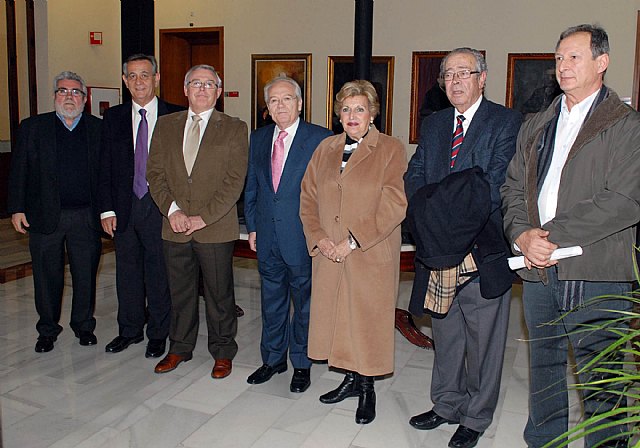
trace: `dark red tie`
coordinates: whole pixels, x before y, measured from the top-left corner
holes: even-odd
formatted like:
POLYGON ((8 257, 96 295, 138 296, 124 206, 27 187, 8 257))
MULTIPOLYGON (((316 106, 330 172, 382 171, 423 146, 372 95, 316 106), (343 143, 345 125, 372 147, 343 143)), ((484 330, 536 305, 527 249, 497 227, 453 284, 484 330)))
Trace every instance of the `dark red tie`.
POLYGON ((465 118, 463 115, 458 115, 456 118, 457 122, 455 130, 453 134, 452 143, 451 156, 450 169, 454 169, 456 159, 459 151, 464 139, 463 126, 463 122, 465 118))

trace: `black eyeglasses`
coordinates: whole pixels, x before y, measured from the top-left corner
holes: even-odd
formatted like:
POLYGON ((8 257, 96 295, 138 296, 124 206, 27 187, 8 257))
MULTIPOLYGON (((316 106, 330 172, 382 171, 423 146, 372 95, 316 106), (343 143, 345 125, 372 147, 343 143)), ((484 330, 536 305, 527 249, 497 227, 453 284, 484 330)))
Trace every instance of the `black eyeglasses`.
POLYGON ((75 89, 59 88, 55 90, 55 94, 60 97, 65 97, 69 95, 73 95, 71 96, 76 97, 84 96, 85 94, 82 90, 78 89, 75 89))
POLYGON ((466 69, 465 70, 461 70, 457 72, 445 72, 441 78, 445 81, 452 81, 456 75, 459 79, 468 79, 473 74, 478 74, 481 72, 477 71, 473 71, 466 69))

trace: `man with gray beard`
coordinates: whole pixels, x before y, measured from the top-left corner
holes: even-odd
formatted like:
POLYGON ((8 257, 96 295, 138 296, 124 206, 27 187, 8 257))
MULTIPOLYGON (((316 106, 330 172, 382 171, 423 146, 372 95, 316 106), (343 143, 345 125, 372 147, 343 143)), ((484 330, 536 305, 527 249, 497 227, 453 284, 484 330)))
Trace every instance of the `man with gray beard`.
POLYGON ((82 78, 74 72, 65 71, 54 77, 54 111, 27 118, 20 124, 16 148, 13 152, 8 189, 8 208, 15 231, 29 234, 29 246, 31 251, 36 309, 40 317, 36 326, 39 336, 34 350, 39 353, 51 351, 62 328, 59 324, 64 280, 65 247, 70 266, 73 288, 70 326, 82 346, 96 345, 94 312, 96 289, 96 277, 101 248, 99 211, 96 204, 98 175, 101 119, 83 113, 87 95, 87 88, 82 78))

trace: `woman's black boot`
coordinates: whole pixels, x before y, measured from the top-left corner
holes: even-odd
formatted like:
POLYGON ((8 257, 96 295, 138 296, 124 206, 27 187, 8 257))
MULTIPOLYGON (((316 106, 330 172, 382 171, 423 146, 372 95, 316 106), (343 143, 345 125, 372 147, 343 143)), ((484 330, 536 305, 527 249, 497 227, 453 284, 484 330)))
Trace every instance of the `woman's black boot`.
POLYGON ((366 424, 370 423, 375 419, 376 413, 375 409, 376 401, 376 397, 374 387, 374 377, 370 376, 365 376, 359 375, 360 382, 359 389, 359 397, 358 406, 355 419, 356 423, 361 424, 366 424))
POLYGON ((347 371, 347 372, 343 381, 337 388, 320 396, 320 402, 327 404, 332 404, 340 402, 347 398, 351 397, 358 396, 359 375, 355 372, 347 371))

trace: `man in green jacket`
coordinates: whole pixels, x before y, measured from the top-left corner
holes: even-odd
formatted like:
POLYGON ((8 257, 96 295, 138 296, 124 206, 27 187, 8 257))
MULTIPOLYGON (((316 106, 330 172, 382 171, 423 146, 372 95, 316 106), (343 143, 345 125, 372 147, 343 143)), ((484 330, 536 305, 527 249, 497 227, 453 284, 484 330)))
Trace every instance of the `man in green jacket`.
MULTIPOLYGON (((632 256, 637 224, 640 218, 640 115, 621 102, 616 94, 602 83, 609 61, 609 44, 605 29, 590 25, 579 25, 563 31, 556 46, 556 77, 563 92, 548 109, 535 115, 523 125, 519 133, 516 154, 508 169, 506 181, 501 190, 506 235, 517 255, 524 255, 525 267, 517 272, 523 279, 524 312, 530 340, 530 416, 523 435, 529 447, 541 447, 568 429, 568 407, 566 369, 569 343, 580 367, 618 337, 608 330, 583 332, 584 325, 598 325, 615 318, 632 307, 629 300, 617 300, 595 303, 589 299, 597 296, 626 294, 634 277, 632 256), (551 258, 554 249, 580 245, 584 254, 558 261, 551 258)), ((618 394, 586 392, 583 398, 585 417, 610 411, 618 404, 618 394)), ((612 426, 586 436, 586 447, 607 440, 602 446, 627 447, 626 425, 612 426)), ((581 382, 598 379, 586 374, 579 378, 581 382)))

